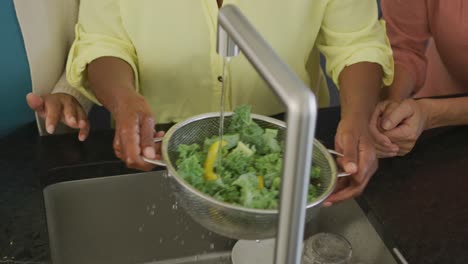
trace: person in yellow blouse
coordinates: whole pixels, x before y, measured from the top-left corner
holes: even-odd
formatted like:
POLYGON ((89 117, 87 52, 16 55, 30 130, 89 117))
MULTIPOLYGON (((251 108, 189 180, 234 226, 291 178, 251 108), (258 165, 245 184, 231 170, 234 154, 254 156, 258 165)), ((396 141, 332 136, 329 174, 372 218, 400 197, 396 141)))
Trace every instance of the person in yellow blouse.
MULTIPOLYGON (((236 4, 258 30, 300 78, 315 91, 320 107, 328 106, 329 100, 326 85, 316 83, 320 78, 319 52, 323 53, 327 60, 326 72, 340 88, 342 115, 336 137, 336 149, 345 153, 340 162, 346 171, 353 174, 353 178, 340 181, 337 192, 328 199, 325 206, 360 194, 377 168, 377 160, 368 130, 369 119, 378 99, 380 88, 391 83, 393 76, 392 54, 385 32, 385 26, 378 18, 376 0, 255 0, 199 0, 183 1, 81 0, 75 40, 70 51, 66 69, 68 82, 96 103, 104 105, 111 113, 115 121, 114 149, 117 156, 126 162, 127 166, 144 170, 152 170, 152 165, 144 162, 142 156, 149 158, 159 158, 153 142, 155 119, 160 123, 176 122, 200 113, 219 111, 221 87, 220 79, 223 69, 223 61, 216 51, 217 15, 223 4, 236 4)), ((265 115, 274 115, 284 111, 279 101, 243 56, 237 56, 231 60, 228 70, 226 110, 231 110, 239 104, 251 104, 253 112, 265 115)))

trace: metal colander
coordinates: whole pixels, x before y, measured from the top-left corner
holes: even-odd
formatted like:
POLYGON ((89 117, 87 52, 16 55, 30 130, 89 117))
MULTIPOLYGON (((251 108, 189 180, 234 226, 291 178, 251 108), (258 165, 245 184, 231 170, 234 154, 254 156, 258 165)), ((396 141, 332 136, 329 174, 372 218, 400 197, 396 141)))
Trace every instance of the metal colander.
MULTIPOLYGON (((176 162, 178 158, 177 147, 181 144, 203 144, 205 139, 219 134, 219 113, 209 113, 192 117, 173 126, 166 134, 162 142, 162 153, 163 159, 166 164, 173 188, 178 202, 194 220, 207 229, 230 238, 250 240, 271 238, 275 236, 278 223, 279 210, 252 209, 226 203, 215 199, 197 190, 177 174, 176 162)), ((317 217, 321 203, 329 196, 334 188, 337 177, 337 170, 335 162, 327 150, 319 141, 314 140, 313 165, 320 167, 320 186, 318 190, 318 197, 312 202, 307 205, 306 222, 317 217)), ((286 123, 269 117, 252 114, 252 119, 263 128, 277 129, 279 138, 284 137, 286 130, 286 123)), ((224 125, 226 129, 230 124, 232 113, 226 113, 224 125)))

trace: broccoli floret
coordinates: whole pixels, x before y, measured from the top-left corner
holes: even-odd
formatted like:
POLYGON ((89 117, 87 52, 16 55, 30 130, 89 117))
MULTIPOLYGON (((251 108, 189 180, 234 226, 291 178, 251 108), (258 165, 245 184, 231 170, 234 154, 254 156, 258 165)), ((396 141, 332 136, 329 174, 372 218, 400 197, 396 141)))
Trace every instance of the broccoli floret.
POLYGON ((282 164, 282 155, 279 153, 274 153, 262 156, 258 156, 256 160, 255 161, 255 167, 261 175, 265 175, 271 172, 278 172, 281 170, 282 164))
POLYGON ((237 180, 233 182, 233 185, 239 186, 241 189, 240 194, 241 194, 239 202, 244 206, 249 207, 251 207, 251 205, 253 201, 255 196, 257 196, 259 191, 257 188, 258 184, 258 180, 257 176, 253 173, 248 173, 240 176, 237 180))
POLYGON ((262 134, 263 143, 259 151, 260 154, 265 154, 272 153, 281 152, 281 148, 277 139, 276 139, 278 134, 278 130, 274 129, 265 129, 265 131, 263 135, 262 134))
POLYGON ((234 149, 224 157, 223 156, 222 162, 224 169, 230 171, 234 176, 238 176, 248 172, 248 171, 251 166, 253 160, 252 157, 254 155, 254 151, 240 141, 235 149, 234 149))
POLYGON ((251 148, 247 145, 245 144, 241 141, 239 141, 236 148, 232 150, 231 154, 232 153, 241 153, 245 155, 246 156, 250 157, 255 154, 255 148, 251 148))
POLYGON ((233 134, 238 133, 246 126, 250 124, 252 122, 251 117, 251 107, 247 105, 243 105, 239 106, 234 109, 234 113, 231 119, 231 121, 228 128, 228 132, 233 134))
POLYGON ((196 159, 201 163, 203 159, 203 155, 200 150, 200 146, 197 144, 193 144, 189 145, 185 144, 182 144, 177 147, 178 156, 180 157, 176 160, 176 165, 179 166, 179 163, 190 157, 195 156, 196 159))
POLYGON ((218 191, 214 196, 215 198, 225 202, 236 204, 240 204, 240 199, 241 195, 240 193, 240 189, 238 186, 230 184, 226 184, 224 188, 218 191))
POLYGON ((262 136, 264 132, 263 131, 263 130, 259 125, 252 121, 249 125, 245 126, 240 132, 240 140, 246 143, 254 146, 258 149, 264 148, 263 147, 264 142, 262 136))
POLYGON ((203 173, 204 173, 204 169, 203 169, 199 160, 197 157, 197 155, 193 155, 184 159, 179 159, 177 163, 178 163, 178 174, 187 181, 193 185, 197 188, 201 188, 204 184, 203 173))
POLYGON ((258 174, 264 176, 264 182, 265 186, 269 188, 272 184, 272 182, 275 178, 280 176, 282 167, 282 156, 279 152, 266 155, 262 156, 258 156, 255 161, 254 166, 258 174))
POLYGON ((280 189, 281 181, 280 177, 278 176, 279 177, 275 177, 273 180, 271 188, 273 190, 278 190, 280 189))
POLYGON ((213 181, 209 181, 203 180, 203 185, 196 188, 203 192, 211 196, 213 196, 221 190, 225 188, 225 184, 223 183, 222 179, 218 178, 218 179, 213 181))
POLYGON ((240 195, 239 204, 249 208, 268 209, 276 208, 277 204, 278 192, 275 190, 269 190, 265 188, 258 190, 258 177, 253 173, 248 173, 240 176, 233 184, 240 187, 240 195))
POLYGON ((278 191, 274 190, 269 190, 265 188, 260 191, 256 191, 254 195, 253 196, 252 202, 250 206, 253 208, 262 209, 273 209, 277 208, 278 202, 277 203, 278 197, 278 191))
POLYGON ((319 179, 320 177, 321 170, 320 167, 312 165, 310 172, 310 178, 313 179, 319 179))
POLYGON ((262 128, 256 123, 251 119, 251 107, 247 105, 243 105, 238 107, 234 110, 234 114, 231 120, 231 122, 228 128, 229 133, 239 133, 240 139, 244 143, 255 146, 258 149, 263 147, 263 136, 262 138, 264 132, 262 128))

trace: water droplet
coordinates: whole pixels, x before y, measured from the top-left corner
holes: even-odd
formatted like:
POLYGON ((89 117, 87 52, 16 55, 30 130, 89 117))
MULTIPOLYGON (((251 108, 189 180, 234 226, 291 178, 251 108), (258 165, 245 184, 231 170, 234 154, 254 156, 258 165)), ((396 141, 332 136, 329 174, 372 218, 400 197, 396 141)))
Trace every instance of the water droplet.
POLYGON ((183 240, 181 240, 180 244, 183 245, 185 244, 185 241, 183 240))
POLYGON ((143 225, 139 227, 138 230, 139 232, 143 232, 144 226, 145 225, 143 225))
POLYGON ((260 243, 260 240, 256 240, 256 243, 260 243))
POLYGON ((146 208, 147 213, 148 212, 150 211, 150 207, 148 205, 146 208))
POLYGON ((155 209, 156 207, 156 205, 154 203, 152 206, 152 209, 155 209))
POLYGON ((210 249, 214 249, 215 246, 214 243, 211 243, 210 245, 210 249))
POLYGON ((153 209, 150 213, 151 216, 154 216, 155 215, 155 211, 153 209))
POLYGON ((11 246, 15 243, 13 241, 10 241, 10 246, 11 246))
POLYGON ((159 243, 162 244, 163 240, 162 236, 161 238, 160 236, 159 243))

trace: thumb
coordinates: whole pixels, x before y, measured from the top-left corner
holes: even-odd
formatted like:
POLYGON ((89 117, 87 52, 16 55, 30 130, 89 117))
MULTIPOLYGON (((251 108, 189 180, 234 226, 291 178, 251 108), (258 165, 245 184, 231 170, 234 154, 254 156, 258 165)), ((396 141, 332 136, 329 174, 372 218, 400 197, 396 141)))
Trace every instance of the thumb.
POLYGON ((388 131, 389 130, 393 129, 399 125, 406 119, 410 117, 414 114, 414 110, 413 108, 408 101, 403 101, 398 107, 391 109, 386 109, 382 117, 381 124, 382 128, 388 131))
POLYGON ((37 112, 42 116, 44 113, 44 101, 41 97, 37 95, 32 93, 28 93, 26 97, 26 100, 29 107, 33 110, 37 112))
POLYGON ((371 119, 369 125, 369 130, 374 139, 377 144, 384 145, 391 145, 392 143, 389 138, 384 135, 382 130, 381 127, 381 117, 387 107, 389 103, 389 101, 385 101, 378 104, 375 109, 371 117, 371 119))
POLYGON ((356 173, 358 169, 357 165, 358 155, 358 139, 353 135, 348 135, 343 135, 341 144, 344 157, 342 158, 342 162, 344 170, 348 173, 352 174, 356 173))

